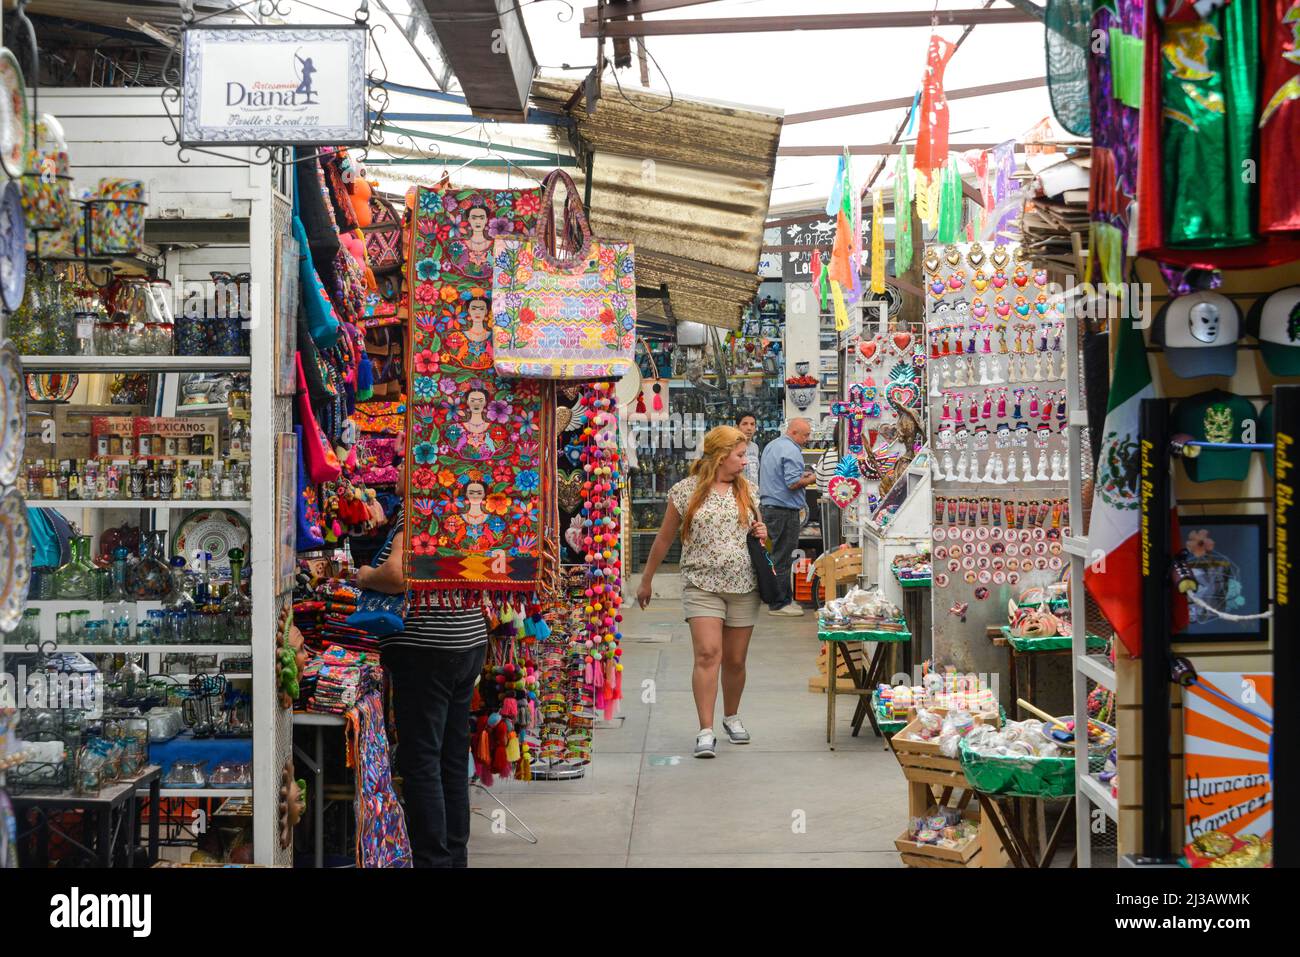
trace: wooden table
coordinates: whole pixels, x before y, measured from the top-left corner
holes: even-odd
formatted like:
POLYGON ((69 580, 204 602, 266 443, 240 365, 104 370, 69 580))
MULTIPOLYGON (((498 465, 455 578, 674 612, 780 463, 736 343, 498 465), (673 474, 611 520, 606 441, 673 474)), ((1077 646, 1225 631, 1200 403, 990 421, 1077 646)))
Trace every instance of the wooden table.
POLYGON ((70 789, 48 793, 36 792, 10 795, 16 816, 29 809, 38 810, 37 822, 18 834, 19 840, 33 833, 37 833, 39 864, 48 866, 49 836, 51 830, 96 860, 98 867, 113 867, 114 850, 120 845, 126 850, 127 867, 133 866, 133 849, 139 845, 140 835, 137 790, 147 786, 151 808, 148 836, 148 858, 151 865, 158 859, 159 817, 157 811, 161 780, 161 766, 149 765, 135 777, 101 788, 97 796, 75 795, 70 789), (62 813, 71 810, 94 813, 95 821, 95 846, 93 850, 71 836, 59 824, 62 813))
POLYGON ((852 631, 818 630, 818 641, 829 642, 827 658, 827 742, 830 750, 835 750, 835 720, 837 689, 836 662, 837 653, 841 656, 852 679, 854 687, 844 693, 857 695, 859 700, 852 721, 853 737, 858 735, 864 718, 869 718, 877 738, 882 736, 871 699, 875 686, 886 678, 889 645, 911 641, 911 633, 905 630, 893 631, 852 631), (866 667, 861 667, 855 663, 846 646, 850 642, 874 642, 876 646, 866 667))
POLYGON ((1017 795, 993 795, 976 791, 982 812, 994 830, 1013 867, 1019 868, 1042 869, 1050 867, 1062 837, 1068 827, 1072 830, 1076 799, 1070 797, 1041 854, 1037 852, 1036 832, 1042 817, 1042 803, 1044 799, 1017 795))
MULTIPOLYGON (((1009 626, 1001 626, 995 635, 993 628, 988 629, 993 645, 1006 647, 1008 653, 1009 699, 1013 704, 1020 697, 1035 704, 1037 663, 1040 658, 1072 655, 1072 640, 1068 635, 1057 638, 1025 638, 1011 637, 1009 626), (1026 678, 1023 695, 1020 690, 1019 667, 1022 658, 1025 663, 1026 678)), ((1095 635, 1087 635, 1087 647, 1089 651, 1103 651, 1106 646, 1105 640, 1095 635)))
POLYGON ((312 727, 314 731, 314 753, 310 755, 294 744, 294 755, 307 766, 313 777, 313 793, 312 810, 314 841, 314 866, 319 869, 324 867, 324 809, 325 805, 324 788, 324 736, 326 728, 343 728, 347 722, 342 714, 310 712, 293 712, 293 725, 300 727, 312 727))

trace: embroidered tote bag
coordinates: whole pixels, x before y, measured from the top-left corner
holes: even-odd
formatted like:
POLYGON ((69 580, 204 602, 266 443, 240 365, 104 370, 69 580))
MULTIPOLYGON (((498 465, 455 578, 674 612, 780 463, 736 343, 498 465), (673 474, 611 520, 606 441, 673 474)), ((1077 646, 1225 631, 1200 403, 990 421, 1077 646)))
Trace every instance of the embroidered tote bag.
POLYGON ((634 255, 632 243, 605 241, 592 236, 573 180, 560 169, 546 176, 540 214, 533 234, 522 237, 497 237, 494 246, 493 294, 494 358, 496 371, 503 376, 554 380, 619 379, 632 364, 636 327, 634 255), (556 185, 566 186, 565 235, 577 241, 573 251, 556 251, 553 204, 556 185))

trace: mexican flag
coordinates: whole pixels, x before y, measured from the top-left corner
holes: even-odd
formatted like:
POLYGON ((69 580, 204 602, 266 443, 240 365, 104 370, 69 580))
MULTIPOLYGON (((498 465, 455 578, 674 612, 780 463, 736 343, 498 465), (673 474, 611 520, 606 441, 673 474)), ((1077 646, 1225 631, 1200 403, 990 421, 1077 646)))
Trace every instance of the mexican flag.
MULTIPOLYGON (((1099 457, 1088 539, 1093 556, 1102 555, 1085 565, 1085 585, 1132 656, 1140 655, 1142 634, 1139 484, 1140 480, 1139 413, 1141 400, 1156 397, 1142 335, 1132 322, 1122 322, 1099 457)), ((1186 600, 1179 595, 1175 600, 1175 631, 1187 626, 1186 600)), ((1172 538, 1175 543, 1181 539, 1174 508, 1172 538)))

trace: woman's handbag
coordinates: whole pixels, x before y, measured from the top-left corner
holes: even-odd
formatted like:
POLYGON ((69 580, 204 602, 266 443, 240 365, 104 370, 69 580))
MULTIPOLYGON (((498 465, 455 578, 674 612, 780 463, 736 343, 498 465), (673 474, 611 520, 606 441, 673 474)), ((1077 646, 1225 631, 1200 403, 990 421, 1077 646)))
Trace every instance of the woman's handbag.
MULTIPOLYGON (((406 612, 406 593, 401 593, 394 595, 363 588, 358 590, 357 611, 347 618, 347 625, 363 630, 376 637, 383 637, 401 632, 405 628, 404 620, 406 612)), ((376 553, 376 557, 387 549, 391 552, 391 543, 402 526, 396 525, 389 533, 384 543, 376 553)), ((379 567, 377 561, 372 560, 370 567, 379 567)))
POLYGON ((497 237, 494 247, 493 293, 494 357, 496 371, 503 376, 558 380, 619 379, 632 364, 636 329, 634 255, 632 243, 603 241, 592 236, 576 188, 567 173, 555 169, 543 182, 542 206, 533 235, 517 238, 497 237), (571 255, 559 253, 555 241, 553 198, 557 184, 566 185, 565 234, 577 243, 571 255))
POLYGON ((757 586, 761 601, 765 604, 771 605, 780 599, 780 590, 773 562, 769 552, 753 532, 747 534, 746 545, 757 582, 757 586))

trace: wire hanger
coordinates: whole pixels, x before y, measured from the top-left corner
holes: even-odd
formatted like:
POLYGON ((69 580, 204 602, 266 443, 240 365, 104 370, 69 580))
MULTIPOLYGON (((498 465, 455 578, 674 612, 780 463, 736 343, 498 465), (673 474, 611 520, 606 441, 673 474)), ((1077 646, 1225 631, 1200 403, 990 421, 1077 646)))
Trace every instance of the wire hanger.
MULTIPOLYGON (((508 157, 498 151, 487 132, 486 122, 481 122, 480 127, 480 135, 483 141, 483 147, 487 155, 501 160, 506 165, 507 189, 510 185, 510 168, 512 167, 524 175, 524 170, 516 164, 508 157)), ((478 159, 487 157, 470 158, 450 172, 452 176, 474 163, 478 159)), ((444 177, 448 175, 444 168, 444 177)))

